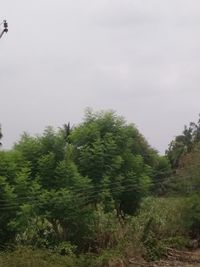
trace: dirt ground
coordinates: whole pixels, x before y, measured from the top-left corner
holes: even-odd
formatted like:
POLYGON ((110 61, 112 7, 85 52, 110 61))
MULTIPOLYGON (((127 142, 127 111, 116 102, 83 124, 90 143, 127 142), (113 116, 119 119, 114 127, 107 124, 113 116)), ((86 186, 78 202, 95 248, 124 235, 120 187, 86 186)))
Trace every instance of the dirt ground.
POLYGON ((182 252, 184 251, 170 250, 168 252, 168 259, 157 262, 148 263, 142 262, 144 263, 137 263, 133 261, 130 260, 130 267, 200 267, 200 249, 198 250, 190 252, 188 251, 182 252))
POLYGON ((155 267, 153 266, 158 267, 200 267, 200 263, 186 263, 179 261, 168 261, 168 262, 152 265, 148 266, 151 267, 149 266, 155 267))

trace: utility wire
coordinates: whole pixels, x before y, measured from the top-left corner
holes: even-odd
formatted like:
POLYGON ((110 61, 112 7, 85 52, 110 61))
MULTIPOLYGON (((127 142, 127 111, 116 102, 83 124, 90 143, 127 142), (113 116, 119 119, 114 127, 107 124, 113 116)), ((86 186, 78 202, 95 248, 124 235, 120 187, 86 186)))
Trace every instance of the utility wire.
MULTIPOLYGON (((76 188, 76 186, 66 187, 65 189, 69 191, 69 193, 77 194, 78 196, 78 193, 80 197, 84 194, 88 193, 88 195, 98 194, 99 193, 103 193, 104 190, 108 190, 111 191, 120 188, 122 192, 123 192, 127 185, 129 188, 132 184, 135 187, 141 186, 136 181, 132 180, 129 179, 127 182, 125 179, 124 181, 120 181, 110 182, 103 184, 99 184, 98 186, 89 184, 87 188, 76 188), (123 183, 125 182, 126 184, 123 183)), ((159 184, 163 184, 163 182, 169 182, 172 180, 169 178, 163 178, 156 181, 149 180, 149 186, 151 187, 159 184)), ((17 197, 17 199, 13 199, 15 202, 18 201, 28 200, 36 200, 38 196, 39 196, 40 198, 41 192, 39 192, 39 195, 37 193, 35 196, 31 196, 17 197)), ((4 199, 0 199, 0 203, 2 202, 4 203, 8 200, 4 199)), ((51 193, 51 191, 46 191, 48 194, 48 192, 51 193)), ((188 186, 188 188, 191 188, 191 186, 188 186)), ((56 189, 55 192, 58 192, 56 189)), ((198 185, 195 186, 198 187, 198 185)))
MULTIPOLYGON (((72 188, 68 191, 70 195, 71 194, 78 194, 74 196, 78 198, 78 200, 82 200, 90 198, 96 199, 98 198, 100 194, 104 193, 106 189, 107 191, 113 195, 113 193, 126 193, 126 187, 131 188, 131 190, 138 187, 137 183, 132 184, 122 185, 118 183, 112 183, 105 186, 107 187, 103 186, 102 187, 97 189, 98 188, 87 189, 83 189, 78 192, 76 190, 72 190, 72 188)), ((0 208, 5 206, 5 207, 13 204, 15 205, 13 206, 26 204, 25 201, 29 201, 28 202, 27 204, 34 203, 38 201, 44 200, 44 197, 40 198, 42 192, 38 195, 33 196, 17 197, 17 199, 14 198, 10 200, 10 204, 7 199, 3 200, 2 198, 0 201, 0 208)), ((150 184, 150 186, 154 186, 162 183, 160 180, 159 182, 155 182, 150 184)), ((198 185, 197 184, 194 188, 198 190, 198 185)), ((46 191, 48 195, 49 192, 51 195, 51 191, 46 191)), ((188 186, 189 189, 191 189, 191 186, 188 186)), ((167 179, 163 179, 164 182, 167 179)))
MULTIPOLYGON (((89 185, 88 188, 77 188, 74 186, 69 187, 65 187, 65 189, 69 191, 71 193, 78 193, 76 194, 86 193, 90 194, 97 193, 102 193, 102 190, 106 190, 104 189, 111 190, 120 187, 122 188, 122 191, 126 186, 130 186, 130 184, 130 183, 133 184, 134 183, 134 187, 135 186, 139 186, 135 181, 135 184, 134 181, 135 180, 127 180, 129 181, 124 180, 123 182, 128 182, 129 184, 125 185, 122 182, 122 181, 109 182, 104 184, 96 185, 98 186, 93 185, 89 185)), ((167 179, 165 178, 164 178, 157 181, 150 181, 149 183, 150 187, 154 185, 161 184, 161 183, 166 181, 167 183, 167 179)), ((16 201, 17 200, 27 200, 27 199, 31 200, 36 198, 37 196, 37 195, 35 196, 31 196, 17 197, 16 201)), ((3 202, 7 201, 5 200, 0 199, 0 203, 3 202)), ((41 194, 41 192, 39 192, 39 197, 41 194)), ((52 191, 46 191, 47 193, 52 191)), ((57 191, 55 190, 55 192, 59 192, 57 191)))
MULTIPOLYGON (((20 207, 20 206, 25 204, 42 205, 46 205, 45 201, 49 201, 49 198, 42 198, 40 199, 28 199, 32 201, 30 202, 25 203, 23 202, 15 201, 15 203, 9 203, 1 204, 0 206, 0 210, 16 208, 20 207)), ((101 197, 97 195, 95 191, 93 191, 90 195, 86 196, 77 196, 77 203, 73 203, 72 207, 73 206, 74 207, 82 205, 92 204, 94 202, 90 202, 99 198, 101 197), (81 204, 79 203, 81 200, 81 204)), ((135 185, 129 186, 131 185, 126 185, 129 187, 124 190, 126 188, 122 188, 121 186, 113 188, 114 191, 109 190, 110 193, 124 193, 131 192, 135 187, 135 185)), ((103 191, 101 192, 97 192, 100 193, 104 193, 103 191)), ((71 200, 74 201, 75 201, 75 199, 71 200)), ((54 203, 57 204, 59 203, 54 203)))
MULTIPOLYGON (((97 190, 93 190, 87 194, 89 195, 87 196, 82 194, 75 196, 77 197, 79 201, 90 199, 97 199, 99 196, 101 194, 105 192, 105 193, 107 192, 103 190, 109 190, 108 191, 108 193, 125 193, 129 191, 129 189, 132 190, 136 187, 137 187, 137 184, 133 184, 131 185, 129 184, 125 186, 119 185, 114 187, 108 188, 101 188, 104 189, 101 191, 97 190), (126 188, 127 187, 129 188, 126 188)), ((16 201, 12 204, 8 203, 6 203, 5 204, 6 200, 2 200, 4 203, 0 204, 0 208, 3 207, 20 205, 27 204, 33 204, 38 202, 42 202, 42 200, 49 200, 48 198, 40 197, 42 198, 38 199, 35 197, 25 197, 21 199, 23 200, 27 200, 31 201, 30 203, 26 203, 18 201, 19 200, 21 200, 18 197, 17 202, 14 198, 13 201, 16 201)), ((69 193, 71 193, 70 190, 69 193)))
MULTIPOLYGON (((87 199, 92 197, 93 198, 98 198, 98 194, 97 193, 101 194, 105 192, 103 191, 95 190, 91 190, 93 191, 89 192, 88 196, 82 194, 75 196, 79 199, 77 200, 87 199)), ((126 192, 126 187, 122 187, 120 184, 119 186, 111 188, 107 188, 107 191, 108 189, 110 193, 119 192, 126 192)), ((29 200, 31 201, 30 204, 35 202, 45 200, 49 200, 49 198, 46 198, 42 197, 39 199, 38 199, 35 197, 28 197, 26 198, 21 199, 24 200, 29 200)), ((14 203, 12 204, 16 205, 20 204, 24 204, 24 202, 17 201, 19 200, 17 199, 13 199, 14 203)), ((6 201, 7 200, 2 200, 4 203, 0 204, 0 208, 1 207, 8 205, 9 205, 9 203, 5 203, 6 201)), ((128 189, 131 188, 131 190, 135 188, 136 185, 135 184, 133 185, 127 185, 128 189)), ((73 196, 74 197, 73 195, 69 196, 69 197, 73 196)), ((71 193, 70 190, 69 193, 71 193)), ((51 193, 50 191, 49 193, 51 193)))
MULTIPOLYGON (((32 201, 28 203, 24 203, 16 202, 12 204, 7 204, 3 205, 2 203, 0 206, 0 210, 6 210, 20 207, 22 205, 29 204, 38 205, 43 205, 47 206, 45 205, 49 204, 42 201, 49 201, 49 199, 48 198, 44 199, 44 198, 42 199, 38 199, 32 200, 32 201)), ((95 200, 95 199, 99 197, 95 194, 93 194, 91 195, 82 197, 77 199, 78 202, 74 203, 73 204, 72 206, 73 208, 76 207, 84 206, 88 204, 91 204, 94 203, 90 201, 95 200), (77 203, 80 202, 81 200, 81 203, 77 203)), ((120 189, 122 188, 115 189, 115 192, 121 193, 120 192, 124 193, 131 192, 134 187, 130 187, 125 190, 120 189)), ((71 201, 70 198, 69 200, 71 201)), ((59 203, 54 203, 57 204, 59 203)), ((72 201, 74 201, 73 199, 72 201)))

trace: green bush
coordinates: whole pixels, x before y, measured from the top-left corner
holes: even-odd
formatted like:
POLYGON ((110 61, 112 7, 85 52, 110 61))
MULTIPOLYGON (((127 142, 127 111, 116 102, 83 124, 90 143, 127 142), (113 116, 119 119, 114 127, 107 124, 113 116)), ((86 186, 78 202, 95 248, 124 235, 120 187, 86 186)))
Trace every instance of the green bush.
POLYGON ((184 220, 186 227, 188 230, 191 237, 192 238, 199 238, 200 236, 200 195, 198 194, 193 194, 192 196, 187 199, 187 205, 186 207, 184 220))
POLYGON ((166 253, 166 247, 171 247, 180 248, 186 245, 187 240, 187 236, 185 230, 184 220, 183 220, 185 212, 185 199, 177 198, 146 198, 141 205, 141 208, 139 214, 131 219, 132 227, 132 231, 133 239, 137 239, 139 243, 143 244, 144 252, 144 256, 149 260, 155 260, 159 258, 166 253))

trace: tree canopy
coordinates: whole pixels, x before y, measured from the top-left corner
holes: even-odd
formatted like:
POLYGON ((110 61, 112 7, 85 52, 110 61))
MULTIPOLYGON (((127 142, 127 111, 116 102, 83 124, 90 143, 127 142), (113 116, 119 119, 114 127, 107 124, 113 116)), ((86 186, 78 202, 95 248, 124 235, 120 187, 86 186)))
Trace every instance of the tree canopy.
MULTIPOLYGON (((126 230, 125 222, 139 214, 140 206, 144 199, 150 196, 165 196, 166 192, 172 194, 176 191, 182 197, 187 197, 187 213, 191 215, 185 220, 194 237, 198 233, 199 221, 198 191, 199 183, 199 157, 200 153, 198 137, 199 124, 190 124, 190 128, 185 128, 183 135, 177 137, 170 147, 166 156, 160 156, 148 143, 144 137, 138 130, 134 124, 127 123, 124 118, 111 111, 94 112, 88 108, 82 123, 72 127, 68 123, 56 130, 48 126, 41 135, 32 136, 26 133, 22 135, 20 140, 8 151, 0 150, 0 244, 2 248, 8 243, 25 244, 34 247, 56 249, 61 246, 64 251, 75 248, 79 251, 90 251, 97 252, 99 248, 106 248, 117 242, 116 227, 122 232, 126 230), (176 166, 174 159, 178 154, 178 167, 173 173, 170 164, 176 166), (179 151, 179 143, 187 147, 187 152, 179 151)), ((143 234, 148 236, 141 242, 151 242, 148 230, 154 231, 151 218, 147 218, 143 234)))
POLYGON ((67 124, 55 131, 52 127, 47 127, 42 135, 34 136, 23 134, 19 142, 15 144, 11 151, 0 151, 0 187, 2 192, 0 208, 5 207, 0 223, 4 229, 0 234, 1 240, 5 237, 6 229, 12 235, 7 239, 22 236, 23 231, 27 235, 26 239, 35 240, 29 235, 44 236, 43 227, 49 225, 51 230, 48 238, 49 242, 55 242, 59 240, 75 242, 78 246, 83 247, 85 242, 83 236, 88 235, 88 239, 91 234, 90 226, 95 215, 95 211, 101 206, 106 213, 116 211, 117 217, 122 218, 127 214, 132 214, 136 212, 143 197, 149 194, 152 184, 152 180, 156 177, 155 172, 159 165, 159 157, 156 151, 151 148, 143 136, 133 124, 127 124, 124 118, 117 116, 115 112, 95 112, 87 110, 83 122, 72 128, 67 124), (32 226, 31 221, 36 223, 32 226), (8 207, 10 211, 6 212, 8 207))

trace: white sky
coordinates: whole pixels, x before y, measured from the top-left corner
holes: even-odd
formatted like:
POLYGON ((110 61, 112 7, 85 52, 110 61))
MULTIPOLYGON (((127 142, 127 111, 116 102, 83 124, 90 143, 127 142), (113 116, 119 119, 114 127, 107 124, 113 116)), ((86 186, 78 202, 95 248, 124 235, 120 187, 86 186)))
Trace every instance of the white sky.
POLYGON ((0 20, 7 19, 9 23, 9 32, 0 41, 0 120, 4 136, 3 140, 4 148, 10 148, 19 138, 24 130, 34 134, 42 132, 47 125, 58 127, 69 121, 73 124, 81 122, 86 107, 91 107, 95 110, 112 109, 136 125, 152 146, 163 153, 174 136, 181 133, 184 125, 197 120, 200 109, 200 14, 200 0, 195 0, 62 0, 7 0, 1 2, 0 20))

